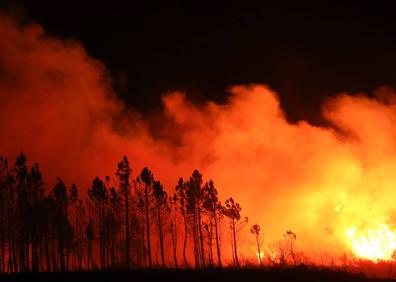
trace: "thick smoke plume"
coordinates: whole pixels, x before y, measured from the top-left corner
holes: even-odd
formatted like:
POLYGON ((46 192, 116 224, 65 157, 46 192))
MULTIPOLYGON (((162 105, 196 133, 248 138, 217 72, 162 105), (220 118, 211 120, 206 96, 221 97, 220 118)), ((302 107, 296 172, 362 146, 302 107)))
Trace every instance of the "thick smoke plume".
POLYGON ((213 178, 222 198, 231 196, 241 203, 243 215, 248 216, 251 223, 259 223, 262 227, 266 243, 279 239, 287 229, 297 233, 297 248, 307 252, 323 251, 338 255, 351 250, 345 233, 348 228, 366 228, 384 224, 393 229, 396 170, 396 96, 391 89, 383 88, 376 92, 376 98, 369 98, 365 95, 353 96, 342 94, 323 102, 323 114, 330 124, 327 128, 314 126, 304 121, 292 124, 287 121, 276 94, 268 86, 252 85, 231 87, 228 102, 222 105, 210 102, 203 106, 194 106, 183 93, 171 93, 163 96, 164 112, 161 126, 163 130, 154 136, 149 129, 149 124, 133 111, 125 107, 111 88, 111 82, 102 63, 89 57, 82 46, 76 41, 55 39, 48 36, 39 25, 21 26, 2 15, 0 23, 0 153, 12 159, 23 150, 31 162, 39 162, 49 187, 58 175, 69 184, 76 182, 83 191, 95 176, 113 175, 118 161, 126 154, 131 160, 135 177, 145 165, 152 169, 156 177, 164 182, 168 191, 172 191, 179 177, 188 177, 195 168, 202 171, 205 179, 213 178))

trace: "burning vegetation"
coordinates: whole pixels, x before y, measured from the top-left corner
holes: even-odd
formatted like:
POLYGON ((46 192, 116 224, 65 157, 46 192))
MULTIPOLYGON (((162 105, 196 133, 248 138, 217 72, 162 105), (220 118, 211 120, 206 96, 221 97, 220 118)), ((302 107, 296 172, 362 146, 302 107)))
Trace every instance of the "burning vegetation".
POLYGON ((37 25, 21 26, 6 16, 0 16, 0 152, 2 156, 0 163, 0 270, 4 272, 89 269, 121 266, 150 267, 198 267, 253 264, 258 265, 311 264, 354 268, 360 262, 393 266, 396 247, 394 196, 395 192, 396 148, 395 144, 396 96, 393 90, 385 87, 376 90, 373 99, 362 93, 357 95, 340 94, 323 102, 323 116, 327 121, 327 126, 316 126, 304 121, 290 123, 281 109, 278 97, 268 86, 252 85, 231 87, 229 100, 224 105, 211 102, 198 106, 191 103, 184 93, 168 93, 163 96, 163 111, 152 115, 160 116, 161 124, 143 117, 123 104, 113 91, 104 66, 87 55, 83 47, 75 41, 55 39, 49 36, 37 25), (30 167, 21 151, 40 164, 30 167), (10 163, 5 156, 17 160, 10 163))

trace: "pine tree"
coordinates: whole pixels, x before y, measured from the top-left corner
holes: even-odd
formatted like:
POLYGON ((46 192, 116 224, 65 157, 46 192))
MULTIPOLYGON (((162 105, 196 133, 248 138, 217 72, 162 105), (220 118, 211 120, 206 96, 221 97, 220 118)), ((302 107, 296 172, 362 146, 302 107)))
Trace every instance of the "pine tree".
POLYGON ((238 231, 242 228, 245 223, 247 223, 248 219, 249 218, 245 217, 244 221, 241 222, 241 214, 240 216, 241 209, 240 205, 231 198, 230 198, 225 201, 225 206, 223 210, 223 214, 229 218, 231 222, 230 225, 231 230, 232 234, 232 245, 234 264, 237 266, 241 265, 239 263, 237 248, 237 235, 238 231))
POLYGON ((152 190, 152 185, 154 181, 154 178, 152 173, 146 166, 142 171, 139 178, 144 184, 144 202, 145 208, 146 230, 147 246, 148 258, 149 266, 151 269, 152 265, 151 247, 150 230, 150 198, 152 190))
MULTIPOLYGON (((221 211, 221 204, 218 198, 218 192, 214 186, 214 182, 211 180, 205 183, 203 190, 203 205, 204 209, 208 212, 212 222, 214 226, 215 232, 216 247, 217 255, 217 261, 219 266, 222 266, 220 246, 219 233, 219 219, 222 214, 221 211)), ((210 241, 210 252, 211 250, 211 239, 210 241)))
POLYGON ((167 202, 167 194, 163 188, 162 184, 159 181, 155 181, 153 187, 153 197, 156 203, 157 215, 157 224, 159 235, 160 249, 161 255, 162 267, 165 267, 164 240, 163 225, 163 213, 169 211, 169 208, 167 202))
POLYGON ((106 209, 106 205, 108 198, 108 193, 105 185, 103 181, 97 176, 93 181, 91 186, 88 191, 89 198, 92 203, 98 219, 99 231, 99 250, 101 266, 102 268, 106 268, 105 251, 105 245, 106 241, 105 234, 105 227, 106 209))
POLYGON ((131 170, 128 159, 125 155, 120 163, 118 163, 118 168, 116 174, 119 180, 120 189, 124 195, 125 211, 125 243, 126 241, 125 250, 125 258, 126 266, 129 268, 131 264, 130 261, 130 233, 129 210, 129 191, 131 187, 130 180, 131 170))

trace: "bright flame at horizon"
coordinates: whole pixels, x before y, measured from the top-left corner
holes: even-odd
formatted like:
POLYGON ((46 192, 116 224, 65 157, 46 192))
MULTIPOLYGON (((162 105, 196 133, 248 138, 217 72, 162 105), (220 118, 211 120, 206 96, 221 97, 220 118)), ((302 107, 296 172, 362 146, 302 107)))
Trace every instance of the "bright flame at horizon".
MULTIPOLYGON (((60 175, 67 185, 77 183, 80 195, 86 195, 86 188, 96 176, 113 176, 118 162, 126 154, 131 162, 135 178, 144 166, 148 166, 171 194, 179 177, 189 177, 194 169, 199 169, 206 180, 213 178, 221 200, 232 196, 241 204, 243 216, 249 217, 249 221, 263 222, 262 230, 266 235, 266 244, 276 243, 285 231, 292 229, 298 236, 296 251, 307 254, 322 252, 335 257, 351 251, 358 257, 374 261, 391 260, 396 247, 396 230, 384 224, 365 226, 365 222, 396 224, 394 214, 396 155, 396 91, 388 87, 381 87, 373 91, 373 95, 341 93, 322 101, 322 117, 328 125, 319 126, 303 120, 293 123, 289 122, 276 93, 267 85, 242 85, 230 87, 228 100, 223 103, 210 102, 196 105, 182 92, 166 93, 162 98, 164 108, 148 120, 123 103, 114 92, 104 64, 91 58, 80 43, 51 38, 39 25, 22 27, 5 16, 0 16, 0 155, 7 155, 11 161, 22 149, 29 159, 39 163, 49 190, 53 181, 60 175)), ((278 262, 286 246, 265 247, 265 259, 278 262)), ((255 259, 254 252, 241 246, 238 251, 255 259)), ((240 236, 251 238, 246 227, 240 236)))
POLYGON ((394 255, 396 248, 396 236, 394 232, 390 230, 386 224, 381 224, 377 227, 373 227, 366 229, 360 229, 355 226, 347 228, 346 233, 347 236, 351 242, 352 251, 357 257, 366 259, 374 261, 373 262, 394 260, 394 255))

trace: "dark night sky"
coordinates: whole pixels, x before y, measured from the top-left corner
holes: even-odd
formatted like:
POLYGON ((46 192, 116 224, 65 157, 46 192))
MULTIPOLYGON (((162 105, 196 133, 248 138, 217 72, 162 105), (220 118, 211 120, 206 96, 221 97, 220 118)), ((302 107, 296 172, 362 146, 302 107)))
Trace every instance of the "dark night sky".
POLYGON ((115 87, 122 98, 142 112, 159 109, 161 93, 176 89, 185 90, 194 101, 199 102, 210 99, 222 102, 227 95, 226 89, 229 85, 244 83, 267 83, 280 94, 282 105, 291 120, 302 119, 319 122, 319 101, 340 91, 356 92, 370 92, 381 84, 396 87, 396 13, 394 7, 373 1, 369 5, 363 1, 336 4, 323 1, 314 5, 291 4, 275 5, 265 1, 260 6, 244 4, 245 1, 225 1, 207 4, 189 4, 185 1, 164 1, 159 5, 143 1, 103 1, 62 1, 18 0, 16 5, 14 0, 11 9, 23 14, 25 19, 37 21, 53 36, 75 38, 82 42, 90 55, 104 62, 115 80, 115 87))

